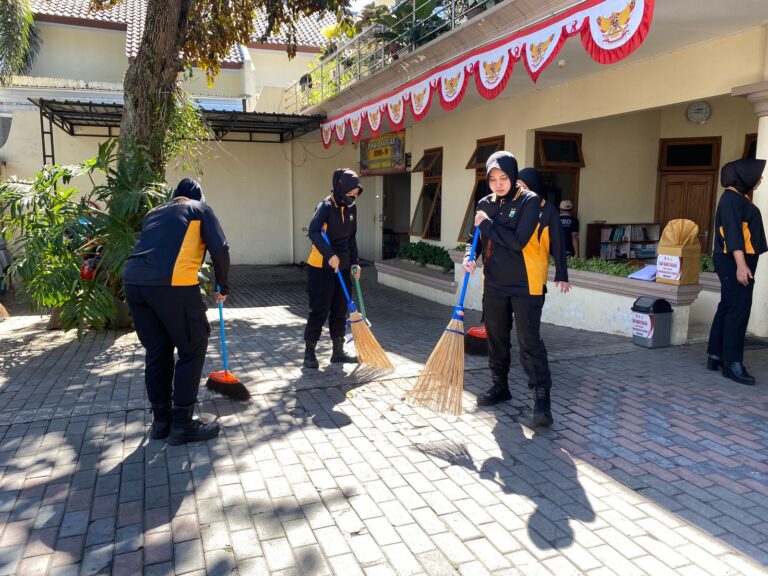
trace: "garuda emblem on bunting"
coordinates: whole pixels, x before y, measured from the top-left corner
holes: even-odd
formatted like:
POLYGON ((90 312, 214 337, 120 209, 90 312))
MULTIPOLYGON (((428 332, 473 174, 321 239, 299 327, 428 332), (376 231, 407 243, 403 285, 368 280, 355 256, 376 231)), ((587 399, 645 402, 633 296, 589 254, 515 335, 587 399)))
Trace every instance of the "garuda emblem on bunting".
POLYGON ((367 116, 369 127, 373 133, 377 133, 380 127, 381 119, 381 113, 378 107, 372 107, 368 109, 366 114, 367 116))
POLYGON ((356 114, 350 118, 350 127, 354 138, 357 139, 360 134, 362 126, 361 118, 360 114, 356 114))
POLYGON ((632 14, 635 8, 635 0, 630 0, 624 9, 619 12, 614 12, 608 17, 597 16, 597 23, 603 35, 605 43, 612 43, 617 42, 626 36, 629 31, 629 25, 632 14))
POLYGON ((542 62, 542 61, 547 54, 549 47, 554 38, 554 34, 551 34, 546 40, 529 46, 532 67, 538 67, 542 62))

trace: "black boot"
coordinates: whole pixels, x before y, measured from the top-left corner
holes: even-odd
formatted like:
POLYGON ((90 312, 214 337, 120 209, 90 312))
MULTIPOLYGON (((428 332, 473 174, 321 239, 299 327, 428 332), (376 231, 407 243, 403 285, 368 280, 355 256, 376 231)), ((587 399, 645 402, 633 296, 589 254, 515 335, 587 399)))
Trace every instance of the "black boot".
POLYGON ((319 363, 316 357, 315 350, 317 342, 313 342, 308 340, 307 339, 305 349, 303 367, 310 369, 319 369, 319 363))
POLYGON ((492 376, 493 384, 489 390, 477 397, 477 406, 491 406, 503 401, 507 401, 511 399, 511 394, 509 390, 507 376, 496 375, 492 376))
POLYGON ((536 387, 531 389, 534 403, 534 423, 538 426, 551 426, 553 422, 551 411, 550 388, 536 387))
POLYGON ((194 403, 193 405, 184 407, 178 406, 173 406, 173 420, 167 442, 171 445, 180 445, 188 442, 205 441, 218 436, 220 429, 218 422, 206 423, 197 419, 193 419, 194 409, 194 403))
POLYGON ((153 420, 149 435, 151 439, 163 439, 167 437, 171 429, 172 417, 171 407, 168 402, 160 404, 152 404, 153 420))
POLYGON ((755 385, 755 378, 748 373, 742 362, 723 362, 722 375, 738 383, 746 385, 755 385))
POLYGON ((712 371, 716 371, 721 369, 723 365, 723 361, 719 356, 710 354, 707 360, 707 369, 712 371))
POLYGON ((332 363, 359 363, 357 356, 350 356, 344 352, 344 337, 340 338, 335 338, 332 340, 333 344, 333 352, 330 361, 332 363))

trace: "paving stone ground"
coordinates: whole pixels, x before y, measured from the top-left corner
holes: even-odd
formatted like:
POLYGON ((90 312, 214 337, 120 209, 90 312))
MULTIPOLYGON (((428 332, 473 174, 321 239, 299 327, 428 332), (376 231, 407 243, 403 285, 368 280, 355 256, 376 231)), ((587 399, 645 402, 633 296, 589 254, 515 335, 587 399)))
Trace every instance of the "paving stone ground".
MULTIPOLYGON (((490 383, 484 358, 467 357, 464 415, 452 419, 414 408, 402 401, 450 317, 450 309, 376 284, 372 267, 364 270, 366 305, 375 333, 398 367, 391 375, 327 365, 331 345, 326 337, 319 346, 320 372, 302 371, 302 337, 306 305, 303 270, 292 267, 237 267, 226 311, 232 369, 254 394, 250 403, 236 403, 200 390, 200 413, 221 422, 223 435, 207 443, 174 447, 146 438, 151 417, 143 388, 143 353, 134 333, 108 331, 88 334, 79 344, 73 333, 45 332, 45 321, 11 305, 14 317, 0 324, 0 575, 181 574, 485 575, 729 575, 768 574, 768 350, 757 344, 747 351, 746 361, 760 385, 741 387, 705 369, 703 345, 652 350, 638 348, 627 338, 544 325, 554 380, 554 426, 548 430, 531 428, 530 400, 519 363, 512 367, 513 400, 495 408, 477 408, 473 397, 490 383)), ((221 368, 218 344, 212 338, 205 372, 221 368)), ((468 325, 478 321, 477 313, 468 313, 468 325)))

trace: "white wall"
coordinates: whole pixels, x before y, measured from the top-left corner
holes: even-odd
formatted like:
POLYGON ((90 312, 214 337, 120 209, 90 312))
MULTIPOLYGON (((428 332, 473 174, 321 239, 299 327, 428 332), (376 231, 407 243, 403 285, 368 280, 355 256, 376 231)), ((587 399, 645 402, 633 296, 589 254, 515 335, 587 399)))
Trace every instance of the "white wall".
POLYGON ((28 75, 32 76, 108 82, 121 82, 129 64, 125 49, 126 31, 105 30, 42 22, 37 22, 42 40, 41 49, 28 75))

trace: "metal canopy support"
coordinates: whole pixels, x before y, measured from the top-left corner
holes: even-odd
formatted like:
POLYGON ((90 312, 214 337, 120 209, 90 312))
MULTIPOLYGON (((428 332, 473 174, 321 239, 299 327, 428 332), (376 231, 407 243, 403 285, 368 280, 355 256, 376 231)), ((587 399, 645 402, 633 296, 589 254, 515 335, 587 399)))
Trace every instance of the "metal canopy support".
POLYGON ((44 166, 50 162, 50 164, 55 164, 55 153, 54 146, 53 127, 51 118, 41 107, 40 112, 41 140, 42 142, 43 164, 44 166), (47 153, 49 149, 51 153, 47 153))
MULTIPOLYGON (((274 143, 283 143, 302 135, 318 130, 324 117, 286 114, 217 110, 202 110, 202 119, 208 125, 215 140, 231 142, 274 143)), ((43 135, 49 134, 51 154, 46 153, 47 148, 44 143, 44 161, 53 157, 52 123, 73 136, 85 136, 105 138, 114 136, 114 130, 120 127, 122 117, 123 107, 121 103, 104 103, 61 100, 38 99, 31 101, 40 108, 41 118, 41 131, 43 135), (48 119, 49 129, 46 133, 43 125, 43 118, 48 119)))

